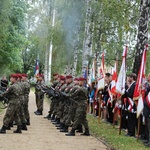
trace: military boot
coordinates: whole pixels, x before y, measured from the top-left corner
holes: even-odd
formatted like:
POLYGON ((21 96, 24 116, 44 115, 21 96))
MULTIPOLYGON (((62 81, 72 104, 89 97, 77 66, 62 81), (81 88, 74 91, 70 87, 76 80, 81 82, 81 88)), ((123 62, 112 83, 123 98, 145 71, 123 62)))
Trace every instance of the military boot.
POLYGON ((6 126, 6 130, 11 130, 10 124, 7 128, 6 126))
POLYGON ((1 129, 0 130, 0 134, 5 134, 6 133, 6 129, 7 127, 3 125, 1 129))
POLYGON ((75 136, 75 129, 73 127, 70 132, 67 134, 64 135, 68 136, 75 136))
POLYGON ((90 128, 85 128, 85 132, 82 134, 80 135, 86 136, 90 136, 89 129, 90 128))
POLYGON ((43 115, 42 110, 39 110, 39 111, 34 114, 38 115, 43 115))
POLYGON ((63 129, 60 129, 60 132, 68 132, 68 126, 65 125, 63 129))
POLYGON ((35 112, 34 110, 35 115, 38 111, 39 112, 38 108, 35 112))
POLYGON ((52 115, 51 120, 50 118, 51 122, 53 122, 55 121, 55 115, 52 115))
POLYGON ((51 114, 49 114, 43 118, 47 119, 50 119, 51 118, 51 114))
POLYGON ((57 116, 53 122, 52 122, 54 125, 57 124, 58 119, 57 116))
POLYGON ((13 120, 10 124, 9 122, 9 126, 12 127, 13 127, 13 120))
POLYGON ((62 123, 61 122, 60 127, 56 128, 59 129, 63 129, 65 125, 62 123))
POLYGON ((25 123, 23 123, 22 126, 23 127, 20 129, 25 130, 27 131, 27 127, 25 123))
POLYGON ((27 119, 26 125, 30 125, 30 119, 27 119))
POLYGON ((75 132, 79 133, 83 133, 83 129, 81 123, 79 126, 78 124, 77 131, 75 132))
POLYGON ((22 133, 21 129, 21 125, 17 125, 17 129, 13 132, 16 133, 22 133))

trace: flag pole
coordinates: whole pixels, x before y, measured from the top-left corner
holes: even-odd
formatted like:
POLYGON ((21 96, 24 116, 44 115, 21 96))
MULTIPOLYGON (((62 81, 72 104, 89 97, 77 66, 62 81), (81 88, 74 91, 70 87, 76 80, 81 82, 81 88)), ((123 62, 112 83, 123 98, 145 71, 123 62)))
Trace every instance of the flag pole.
POLYGON ((137 138, 137 142, 139 140, 140 128, 140 123, 141 121, 140 116, 142 115, 139 115, 138 120, 138 127, 137 138))
POLYGON ((120 113, 120 122, 119 131, 119 135, 121 135, 121 131, 122 121, 122 108, 123 102, 123 98, 121 96, 121 106, 120 110, 121 108, 120 113))
MULTIPOLYGON (((115 119, 117 115, 117 112, 115 111, 115 107, 114 105, 114 109, 113 120, 113 129, 115 126, 115 119)), ((116 74, 118 71, 118 54, 117 52, 116 63, 116 74)), ((117 95, 115 95, 115 102, 114 102, 116 106, 117 99, 117 95)))
POLYGON ((102 96, 102 91, 99 91, 99 95, 100 93, 98 104, 99 102, 98 113, 98 123, 100 123, 101 113, 101 108, 102 96))

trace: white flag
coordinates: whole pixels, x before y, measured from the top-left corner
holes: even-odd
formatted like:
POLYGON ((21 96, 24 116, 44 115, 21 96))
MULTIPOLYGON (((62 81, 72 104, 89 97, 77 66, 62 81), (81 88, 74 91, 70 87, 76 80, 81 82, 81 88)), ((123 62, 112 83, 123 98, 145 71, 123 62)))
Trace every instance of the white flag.
POLYGON ((138 101, 137 110, 137 119, 139 117, 142 112, 144 107, 143 100, 143 99, 141 95, 138 101))
POLYGON ((116 91, 122 95, 125 93, 125 89, 126 75, 126 65, 125 61, 126 63, 126 59, 124 56, 123 59, 121 67, 118 78, 116 85, 116 91))

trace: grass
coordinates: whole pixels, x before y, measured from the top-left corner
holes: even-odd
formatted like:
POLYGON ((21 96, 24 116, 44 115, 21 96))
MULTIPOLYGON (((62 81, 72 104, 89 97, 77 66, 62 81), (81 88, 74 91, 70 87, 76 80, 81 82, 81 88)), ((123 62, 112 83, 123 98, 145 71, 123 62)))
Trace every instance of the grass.
POLYGON ((125 132, 123 130, 120 136, 119 134, 119 130, 117 128, 113 128, 113 126, 109 124, 105 123, 101 121, 100 120, 100 124, 98 123, 98 119, 92 116, 93 115, 88 115, 87 117, 89 122, 90 130, 90 131, 92 134, 94 136, 104 143, 108 148, 108 149, 113 150, 146 150, 150 149, 150 148, 145 147, 141 141, 136 139, 132 137, 128 137, 124 136, 125 134, 125 132))

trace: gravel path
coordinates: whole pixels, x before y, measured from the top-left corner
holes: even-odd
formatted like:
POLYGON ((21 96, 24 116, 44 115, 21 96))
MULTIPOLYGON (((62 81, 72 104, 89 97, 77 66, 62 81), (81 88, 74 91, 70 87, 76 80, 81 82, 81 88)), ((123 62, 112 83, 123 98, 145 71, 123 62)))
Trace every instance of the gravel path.
MULTIPOLYGON (((75 137, 66 137, 64 133, 60 133, 52 123, 46 119, 42 118, 47 114, 49 107, 48 103, 44 102, 44 109, 43 116, 37 116, 34 113, 35 109, 36 111, 34 94, 32 91, 30 94, 30 98, 29 107, 31 118, 31 124, 32 125, 28 126, 28 131, 23 131, 23 133, 21 134, 14 134, 13 132, 16 128, 16 126, 11 129, 13 130, 7 131, 7 134, 1 135, 0 136, 0 150, 107 150, 106 146, 95 138, 91 136, 88 137, 84 136, 79 136, 81 135, 77 133, 75 137)), ((4 114, 3 112, 0 116, 0 126, 2 126, 2 122, 4 114)))

